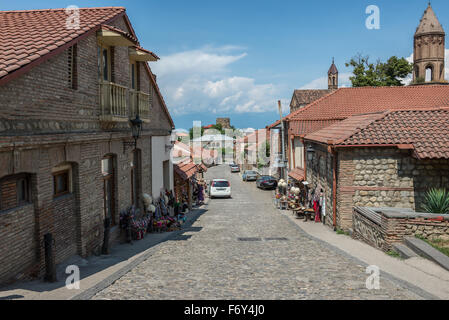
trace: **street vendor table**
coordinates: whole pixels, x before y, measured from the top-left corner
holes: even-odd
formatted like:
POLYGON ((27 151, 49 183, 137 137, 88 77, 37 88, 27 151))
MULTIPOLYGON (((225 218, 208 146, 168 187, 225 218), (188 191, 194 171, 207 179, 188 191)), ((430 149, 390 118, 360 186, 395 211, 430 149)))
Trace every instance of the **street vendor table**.
POLYGON ((280 209, 283 210, 287 210, 288 208, 288 201, 281 200, 280 203, 280 209))
POLYGON ((305 217, 305 221, 312 220, 313 220, 312 215, 314 218, 315 213, 314 209, 306 209, 304 212, 305 217))

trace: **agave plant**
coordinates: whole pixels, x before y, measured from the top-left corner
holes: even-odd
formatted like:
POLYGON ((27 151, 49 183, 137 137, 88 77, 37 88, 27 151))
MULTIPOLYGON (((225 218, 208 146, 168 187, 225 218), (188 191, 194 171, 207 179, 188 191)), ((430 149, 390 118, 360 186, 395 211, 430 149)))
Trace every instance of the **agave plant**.
POLYGON ((423 206, 426 211, 430 213, 449 214, 449 192, 444 189, 440 189, 432 188, 427 192, 423 206))

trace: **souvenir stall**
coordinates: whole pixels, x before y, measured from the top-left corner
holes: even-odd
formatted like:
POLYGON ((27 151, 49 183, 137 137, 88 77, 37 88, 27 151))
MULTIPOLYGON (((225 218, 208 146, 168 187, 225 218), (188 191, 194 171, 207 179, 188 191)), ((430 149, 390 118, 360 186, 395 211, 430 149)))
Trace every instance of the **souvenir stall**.
POLYGON ((192 162, 184 162, 186 163, 174 164, 174 184, 175 192, 174 197, 177 204, 177 207, 180 212, 185 212, 192 209, 193 203, 193 189, 194 185, 193 183, 198 170, 197 166, 192 162))
POLYGON ((155 200, 148 194, 143 194, 144 209, 142 210, 133 205, 121 211, 120 216, 120 228, 124 231, 124 235, 126 242, 131 243, 132 241, 144 239, 146 233, 157 232, 168 232, 180 229, 182 222, 186 219, 181 215, 177 215, 173 216, 169 213, 174 212, 175 200, 172 191, 165 190, 167 191, 161 193, 159 199, 155 200))
POLYGON ((275 201, 276 207, 282 210, 287 210, 288 208, 288 186, 287 182, 283 179, 278 180, 278 185, 276 189, 275 197, 275 201))

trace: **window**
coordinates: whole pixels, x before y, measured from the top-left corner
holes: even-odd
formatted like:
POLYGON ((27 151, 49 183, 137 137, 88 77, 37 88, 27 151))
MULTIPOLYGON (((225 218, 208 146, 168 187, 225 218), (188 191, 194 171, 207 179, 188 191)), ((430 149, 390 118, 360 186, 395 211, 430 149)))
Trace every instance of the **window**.
POLYGON ((131 88, 134 89, 136 88, 136 67, 135 63, 131 63, 131 88))
POLYGON ((99 78, 104 81, 111 81, 112 64, 111 53, 111 48, 104 46, 99 46, 98 49, 98 66, 99 78))
POLYGON ((433 81, 434 80, 433 71, 433 66, 430 65, 426 67, 426 71, 425 80, 427 82, 433 81))
POLYGON ((54 196, 57 197, 70 193, 70 170, 64 170, 54 173, 53 172, 54 190, 54 196))
POLYGON ((68 87, 72 89, 76 90, 78 85, 77 72, 77 46, 76 44, 74 45, 68 49, 68 87))
POLYGON ((25 174, 20 174, 18 175, 10 176, 0 179, 0 211, 6 210, 14 208, 30 203, 31 197, 30 179, 29 175, 25 174))

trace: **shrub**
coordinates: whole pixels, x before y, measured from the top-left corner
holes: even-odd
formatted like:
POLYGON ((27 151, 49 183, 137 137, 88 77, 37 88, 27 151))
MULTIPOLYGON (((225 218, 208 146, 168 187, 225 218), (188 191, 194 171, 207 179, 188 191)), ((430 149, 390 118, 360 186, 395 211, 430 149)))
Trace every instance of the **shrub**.
POLYGON ((449 192, 444 189, 440 189, 432 188, 427 192, 424 203, 423 207, 428 213, 449 214, 449 192))

